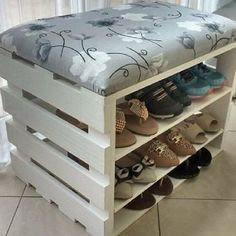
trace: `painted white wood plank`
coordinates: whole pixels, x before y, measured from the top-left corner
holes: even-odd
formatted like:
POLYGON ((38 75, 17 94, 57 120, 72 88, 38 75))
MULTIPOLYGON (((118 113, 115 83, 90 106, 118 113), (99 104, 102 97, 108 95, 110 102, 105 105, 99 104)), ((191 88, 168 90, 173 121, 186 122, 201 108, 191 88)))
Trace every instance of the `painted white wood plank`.
POLYGON ((105 196, 107 193, 108 181, 104 182, 99 177, 95 178, 85 169, 81 166, 77 164, 62 153, 52 147, 46 143, 33 136, 33 135, 26 131, 19 125, 15 122, 11 121, 7 121, 7 128, 9 141, 13 144, 19 149, 32 158, 48 170, 61 179, 77 191, 90 200, 95 206, 105 209, 105 196))
MULTIPOLYGON (((146 143, 161 134, 168 130, 182 121, 198 111, 201 110, 210 105, 230 94, 232 90, 230 87, 225 87, 220 90, 214 92, 203 99, 193 101, 192 105, 186 108, 185 109, 183 113, 179 116, 170 119, 162 120, 157 120, 158 129, 158 133, 154 135, 150 136, 146 136, 136 135, 137 141, 135 144, 129 147, 123 148, 117 148, 116 151, 116 160, 118 160, 127 154, 146 143)), ((219 108, 218 111, 220 111, 219 108)))
POLYGON ((111 164, 107 157, 107 162, 104 157, 106 153, 109 149, 109 145, 99 144, 99 140, 94 140, 90 138, 88 134, 84 132, 72 125, 37 105, 18 95, 13 93, 15 91, 5 87, 2 89, 2 93, 4 109, 12 115, 16 119, 21 121, 21 123, 25 124, 34 129, 38 131, 51 140, 63 148, 81 159, 90 165, 94 168, 102 173, 109 173, 111 164))
MULTIPOLYGON (((115 226, 113 234, 113 236, 117 236, 129 226, 141 217, 152 208, 136 211, 123 208, 123 209, 116 213, 115 216, 115 226)), ((212 157, 216 157, 222 150, 214 147, 213 148, 210 144, 205 147, 212 153, 212 157)), ((185 181, 185 179, 183 180, 172 179, 173 181, 174 189, 175 189, 181 184, 185 181)), ((163 196, 155 196, 156 200, 156 204, 159 202, 164 198, 166 198, 163 196)))
POLYGON ((108 132, 106 126, 108 121, 104 119, 104 97, 97 94, 84 88, 75 87, 69 83, 61 80, 57 80, 53 79, 53 73, 50 72, 36 65, 32 65, 28 64, 24 61, 13 59, 8 56, 0 54, 0 76, 2 77, 16 86, 23 89, 27 91, 76 118, 85 123, 91 126, 101 132, 108 132))
MULTIPOLYGON (((105 232, 106 224, 108 217, 106 213, 95 208, 85 201, 72 191, 70 190, 61 183, 34 164, 29 162, 25 161, 24 154, 16 150, 11 151, 12 161, 12 166, 18 177, 22 179, 25 183, 29 183, 35 187, 37 192, 42 195, 46 199, 55 202, 58 206, 61 211, 70 218, 74 221, 78 221, 85 226, 87 231, 92 235, 105 236, 105 232)), ((107 233, 106 236, 110 236, 107 233)))

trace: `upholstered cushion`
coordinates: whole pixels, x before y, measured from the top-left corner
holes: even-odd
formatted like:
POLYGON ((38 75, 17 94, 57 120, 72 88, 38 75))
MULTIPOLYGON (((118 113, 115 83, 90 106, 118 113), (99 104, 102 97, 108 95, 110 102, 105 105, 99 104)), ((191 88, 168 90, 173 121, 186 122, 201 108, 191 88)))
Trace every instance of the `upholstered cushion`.
POLYGON ((236 23, 224 17, 157 1, 149 3, 142 2, 106 9, 96 10, 84 13, 37 20, 10 29, 0 35, 0 47, 10 51, 42 67, 91 90, 102 95, 109 95, 148 78, 221 47, 236 40, 236 23))

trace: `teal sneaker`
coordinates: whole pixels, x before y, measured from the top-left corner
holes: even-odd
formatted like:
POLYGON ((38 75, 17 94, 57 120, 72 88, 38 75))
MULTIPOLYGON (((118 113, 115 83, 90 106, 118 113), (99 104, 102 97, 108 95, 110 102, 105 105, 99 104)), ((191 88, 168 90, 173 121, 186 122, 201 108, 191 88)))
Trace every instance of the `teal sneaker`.
POLYGON ((191 68, 192 73, 198 77, 203 80, 206 80, 210 85, 213 89, 221 88, 224 84, 226 79, 223 75, 212 68, 209 67, 202 63, 199 64, 191 68))
POLYGON ((205 96, 209 93, 211 88, 209 84, 206 80, 200 79, 195 75, 193 74, 191 70, 187 70, 180 72, 180 73, 173 76, 171 78, 175 83, 177 87, 186 93, 190 98, 194 99, 201 98, 205 96))

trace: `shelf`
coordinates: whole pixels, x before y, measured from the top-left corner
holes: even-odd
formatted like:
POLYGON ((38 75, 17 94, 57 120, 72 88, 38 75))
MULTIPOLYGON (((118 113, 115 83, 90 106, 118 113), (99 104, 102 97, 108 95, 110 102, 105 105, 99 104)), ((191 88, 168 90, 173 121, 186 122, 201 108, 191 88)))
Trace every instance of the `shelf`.
MULTIPOLYGON (((122 209, 125 205, 126 205, 143 192, 153 185, 155 183, 151 183, 149 184, 132 184, 133 192, 133 197, 127 200, 115 200, 114 205, 114 211, 115 213, 122 209)), ((208 134, 205 136, 209 139, 204 144, 198 145, 194 145, 197 151, 201 149, 201 148, 205 146, 224 132, 221 130, 215 134, 208 134)), ((172 167, 170 168, 156 168, 156 171, 157 181, 166 175, 172 170, 176 167, 172 167)), ((187 156, 185 157, 180 157, 180 164, 190 157, 191 156, 187 156)))
POLYGON ((136 135, 137 141, 135 144, 129 147, 123 148, 116 148, 115 153, 116 160, 118 160, 134 150, 166 131, 179 123, 198 111, 199 111, 213 103, 219 99, 230 93, 232 89, 226 86, 221 89, 217 91, 214 92, 206 97, 202 99, 193 101, 191 106, 187 107, 181 115, 170 119, 162 120, 157 120, 158 126, 158 133, 154 135, 146 137, 147 136, 136 135))
MULTIPOLYGON (((126 209, 124 207, 123 209, 116 213, 115 216, 115 223, 114 232, 113 236, 118 235, 129 226, 141 217, 151 209, 151 208, 143 210, 138 211, 126 209)), ((222 150, 214 147, 210 145, 207 145, 206 147, 211 153, 213 158, 217 156, 222 150)), ((171 179, 173 183, 174 189, 176 188, 185 181, 185 179, 181 180, 171 178, 171 179)), ((156 200, 156 204, 162 200, 165 196, 155 196, 156 200)))

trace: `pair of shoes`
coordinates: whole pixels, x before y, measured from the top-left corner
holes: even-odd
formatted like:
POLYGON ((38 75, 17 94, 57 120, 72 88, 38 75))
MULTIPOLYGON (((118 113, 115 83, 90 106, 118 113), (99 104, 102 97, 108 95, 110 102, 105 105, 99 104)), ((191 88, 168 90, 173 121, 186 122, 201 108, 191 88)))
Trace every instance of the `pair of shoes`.
POLYGON ((172 79, 176 84, 178 88, 184 91, 193 99, 201 98, 205 96, 210 93, 213 89, 220 88, 224 85, 225 79, 223 75, 219 73, 208 67, 202 63, 199 64, 189 69, 183 71, 171 77, 171 81, 172 79))
POLYGON ((115 170, 115 198, 118 199, 127 199, 132 197, 133 196, 132 189, 132 183, 146 184, 150 183, 155 182, 157 177, 156 176, 154 167, 155 165, 154 161, 150 159, 147 157, 141 158, 137 155, 136 154, 131 152, 127 155, 116 162, 115 170))
POLYGON ((179 160, 175 153, 168 147, 168 145, 163 142, 162 142, 157 139, 155 139, 143 145, 134 151, 136 154, 142 157, 147 156, 151 159, 154 160, 156 167, 164 168, 168 168, 173 166, 177 166, 179 164, 179 160))
POLYGON ((202 63, 199 64, 191 68, 192 72, 201 79, 207 81, 211 88, 216 89, 218 89, 222 87, 225 83, 226 79, 222 74, 218 72, 214 69, 202 63))
POLYGON ((153 118, 149 117, 148 111, 146 107, 144 102, 142 102, 137 99, 132 99, 127 102, 120 104, 117 106, 116 117, 116 146, 117 148, 130 146, 136 143, 136 138, 134 134, 134 133, 146 136, 149 136, 154 134, 157 133, 158 129, 157 123, 153 118))
POLYGON ((165 176, 157 182, 155 184, 142 194, 140 195, 128 204, 125 207, 125 208, 133 210, 145 210, 143 209, 151 208, 156 202, 155 197, 152 195, 166 196, 170 195, 172 193, 173 189, 173 185, 169 177, 167 176, 165 176))
POLYGON ((126 99, 136 98, 140 100, 145 102, 150 115, 155 118, 165 119, 167 118, 171 118, 180 114, 183 112, 183 107, 191 105, 191 101, 186 94, 177 89, 176 85, 170 80, 167 79, 160 82, 158 82, 152 85, 142 89, 127 96, 126 95, 126 99))
POLYGON ((195 144, 202 144, 206 142, 207 138, 205 132, 212 133, 217 132, 221 129, 218 122, 211 114, 207 113, 198 113, 188 118, 187 119, 176 126, 175 127, 184 137, 192 143, 195 144))
POLYGON ((177 156, 181 156, 192 155, 196 153, 196 151, 193 145, 187 140, 177 131, 170 130, 156 138, 145 144, 140 147, 134 151, 136 154, 142 157, 147 156, 155 161, 156 167, 167 168, 179 165, 179 160, 177 156))
POLYGON ((212 155, 211 154, 206 148, 201 148, 197 153, 192 156, 187 160, 170 172, 168 175, 174 178, 181 179, 186 179, 193 178, 199 175, 200 171, 199 167, 205 167, 210 165, 212 159, 212 155))
POLYGON ((158 137, 159 139, 160 140, 166 143, 171 150, 178 156, 185 156, 192 155, 196 153, 196 150, 192 143, 182 135, 179 131, 174 128, 172 128, 163 134, 158 137))

